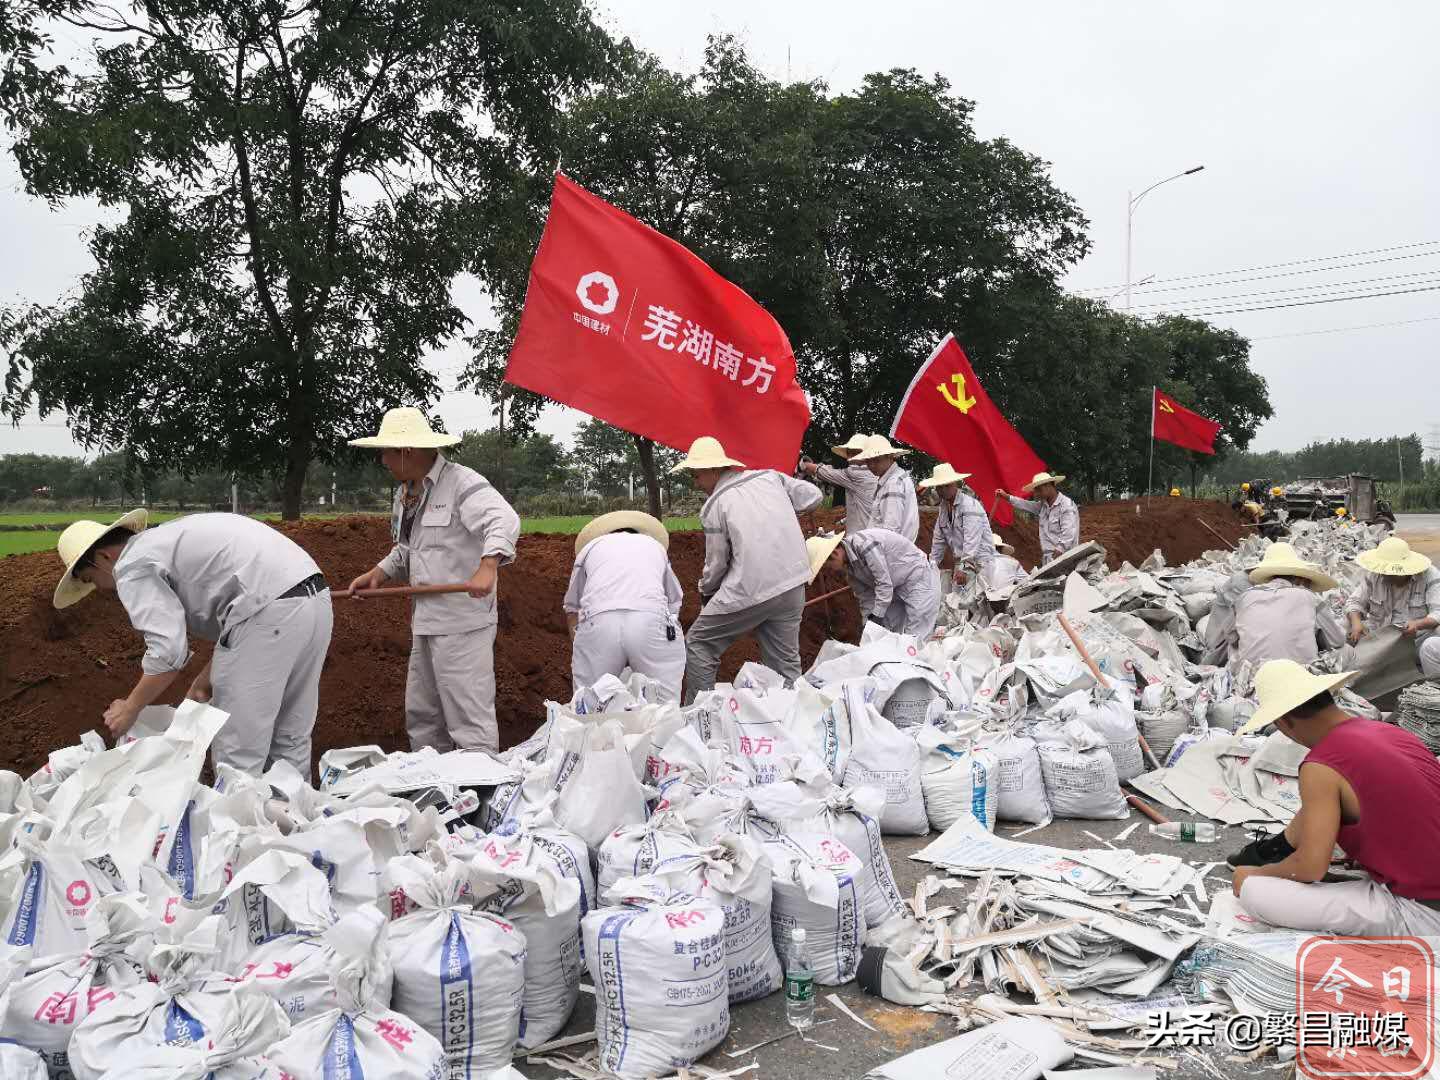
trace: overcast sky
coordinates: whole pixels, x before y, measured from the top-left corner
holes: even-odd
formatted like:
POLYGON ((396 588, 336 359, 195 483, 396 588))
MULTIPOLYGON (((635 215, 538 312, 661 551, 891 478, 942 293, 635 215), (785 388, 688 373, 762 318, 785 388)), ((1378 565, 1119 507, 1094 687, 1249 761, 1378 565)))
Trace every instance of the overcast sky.
MULTIPOLYGON (((1091 222, 1092 253, 1066 281, 1072 289, 1119 294, 1124 277, 1127 193, 1197 164, 1206 168, 1152 192, 1134 214, 1134 280, 1155 279, 1134 295, 1135 311, 1148 314, 1158 305, 1199 313, 1252 339, 1252 364, 1269 382, 1275 417, 1260 430, 1255 449, 1287 449, 1334 436, 1371 437, 1414 431, 1440 442, 1440 184, 1440 84, 1433 52, 1440 35, 1440 6, 1427 0, 1368 3, 1267 1, 1067 0, 1003 4, 973 0, 827 0, 686 0, 610 0, 597 6, 606 25, 684 71, 698 66, 708 32, 740 35, 758 66, 775 78, 822 79, 835 91, 851 89, 869 72, 904 66, 947 77, 957 93, 975 101, 980 135, 1003 136, 1052 163, 1054 181, 1076 199, 1091 222), (1402 290, 1401 295, 1318 303, 1349 295, 1402 290)), ((89 265, 81 234, 97 215, 87 206, 53 212, 24 195, 8 154, 0 171, 0 302, 60 297, 89 265)), ((74 452, 63 425, 41 427, 33 416, 18 430, 0 427, 0 451, 74 452)), ((493 424, 489 405, 468 395, 449 394, 439 409, 451 431, 493 424)), ((456 348, 430 360, 449 386, 464 352, 456 348)), ((577 414, 552 408, 543 429, 568 437, 577 414)), ((466 311, 483 318, 483 299, 462 281, 455 292, 466 311)))

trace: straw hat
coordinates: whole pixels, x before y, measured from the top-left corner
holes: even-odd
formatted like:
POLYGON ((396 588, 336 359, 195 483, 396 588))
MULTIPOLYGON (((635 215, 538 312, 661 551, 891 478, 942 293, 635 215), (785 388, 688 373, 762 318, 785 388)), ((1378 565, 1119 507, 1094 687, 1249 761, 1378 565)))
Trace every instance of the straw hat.
POLYGON ((379 433, 375 436, 350 440, 349 445, 364 448, 434 449, 456 445, 462 437, 435 432, 422 412, 413 407, 401 407, 388 410, 382 420, 379 433))
POLYGON ((1066 479, 1065 475, 1054 475, 1043 471, 1036 474, 1033 479, 1022 487, 1022 491, 1029 493, 1043 484, 1050 483, 1058 485, 1066 479))
POLYGON ((1259 668, 1255 681, 1259 702, 1258 710, 1235 734, 1243 735, 1265 727, 1323 691, 1337 689, 1361 673, 1355 671, 1333 674, 1313 675, 1295 661, 1284 659, 1268 661, 1259 668))
POLYGON ((1355 561, 1366 570, 1389 576, 1411 576, 1424 572, 1433 565, 1432 560, 1423 554, 1413 551, 1404 539, 1392 536, 1382 541, 1377 547, 1356 557, 1355 561))
POLYGON ((809 561, 810 572, 809 581, 813 583, 815 579, 835 549, 843 541, 843 536, 836 534, 822 534, 806 539, 806 548, 809 561))
POLYGON ((74 567, 108 531, 114 528, 125 528, 137 533, 144 530, 148 523, 148 511, 142 508, 128 512, 108 525, 88 520, 75 521, 61 533, 57 546, 57 553, 64 567, 64 572, 55 589, 53 603, 58 610, 68 607, 94 592, 95 586, 73 576, 74 567))
POLYGON ((1300 577, 1310 582, 1312 591, 1323 592, 1336 587, 1338 582, 1314 564, 1300 558, 1291 544, 1278 541, 1267 548, 1261 562, 1248 574, 1252 584, 1260 584, 1279 576, 1300 577))
POLYGON ((596 517, 585 526, 576 537, 575 548, 577 556, 592 541, 604 535, 628 529, 650 537, 668 551, 669 534, 661 522, 650 514, 636 511, 616 511, 596 517))
POLYGON ((1010 554, 1014 554, 1015 548, 1007 542, 998 534, 992 534, 992 542, 997 551, 1002 551, 1010 554))
POLYGON ((743 463, 727 456, 723 446, 716 437, 702 436, 693 441, 685 458, 670 470, 671 474, 686 470, 726 468, 746 468, 743 463))
POLYGON ((853 455, 857 454, 863 450, 868 436, 856 432, 847 443, 831 446, 832 452, 843 459, 849 460, 853 455))
POLYGON ((969 478, 972 474, 966 473, 957 473, 948 462, 940 462, 936 467, 929 478, 919 482, 918 487, 926 489, 960 483, 969 478))
POLYGON ((894 447, 884 435, 872 435, 865 438, 864 449, 849 460, 853 462, 863 462, 889 456, 902 456, 908 454, 910 450, 894 447))

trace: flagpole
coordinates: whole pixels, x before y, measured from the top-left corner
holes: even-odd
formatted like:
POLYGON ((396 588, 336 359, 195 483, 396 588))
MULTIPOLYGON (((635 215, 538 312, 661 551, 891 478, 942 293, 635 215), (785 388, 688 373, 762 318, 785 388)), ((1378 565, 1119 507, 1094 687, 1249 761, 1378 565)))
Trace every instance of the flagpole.
POLYGON ((1152 418, 1150 436, 1149 461, 1149 468, 1146 493, 1147 502, 1153 487, 1153 474, 1156 408, 1155 404, 1157 399, 1158 387, 1152 386, 1152 418))

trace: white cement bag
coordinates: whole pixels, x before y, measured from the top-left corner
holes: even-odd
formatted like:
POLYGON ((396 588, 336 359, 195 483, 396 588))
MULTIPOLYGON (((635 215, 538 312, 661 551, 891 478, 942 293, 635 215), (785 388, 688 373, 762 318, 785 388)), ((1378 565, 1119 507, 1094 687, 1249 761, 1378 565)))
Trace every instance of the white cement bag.
POLYGON ((929 829, 919 777, 920 751, 914 740, 903 733, 866 701, 861 686, 849 682, 845 686, 845 711, 849 725, 849 748, 843 772, 836 782, 852 788, 870 786, 881 788, 885 795, 885 805, 879 816, 882 833, 893 835, 924 835, 929 829))
POLYGON ((931 829, 942 832, 962 817, 970 816, 993 833, 999 806, 998 759, 992 752, 975 747, 973 739, 948 733, 928 726, 917 733, 917 743, 926 753, 921 765, 921 785, 931 829))
POLYGON ((897 886, 876 816, 883 807, 883 793, 875 787, 848 788, 832 785, 826 791, 814 816, 786 820, 786 832, 830 834, 840 840, 863 864, 861 886, 865 920, 869 927, 878 926, 889 918, 907 910, 897 886))
POLYGON ((1147 771, 1139 745, 1133 695, 1127 687, 1113 685, 1107 688, 1098 686, 1069 694, 1046 711, 1047 716, 1061 720, 1078 719, 1100 735, 1109 749, 1119 780, 1124 782, 1147 771))
POLYGON ((125 884, 113 861, 103 856, 92 859, 80 858, 61 841, 42 842, 33 834, 18 834, 18 846, 0 857, 0 873, 12 868, 22 874, 19 892, 0 926, 4 941, 13 946, 31 946, 35 956, 68 955, 82 952, 87 942, 85 919, 96 902, 103 896, 125 891, 125 884))
POLYGON ((235 868, 237 872, 267 851, 275 850, 299 854, 326 877, 333 906, 338 916, 376 904, 378 896, 376 883, 380 876, 380 867, 370 846, 365 827, 355 821, 326 818, 286 836, 249 835, 240 846, 235 868))
POLYGON ((678 814, 666 811, 657 813, 646 824, 626 826, 611 833, 600 847, 597 862, 596 884, 602 898, 613 884, 623 879, 644 876, 661 871, 671 862, 692 859, 701 847, 678 814))
POLYGON ((662 880, 628 878, 623 897, 612 892, 606 899, 619 902, 589 913, 583 924, 586 963, 595 989, 597 1034, 601 1067, 623 1078, 639 1078, 667 1074, 691 1064, 725 1039, 730 1023, 723 913, 716 903, 684 893, 672 893, 662 880))
POLYGON ((0 1039, 9 1039, 44 1054, 56 1077, 70 1077, 66 1052, 77 1026, 92 1013, 103 1010, 122 988, 136 986, 145 980, 144 966, 126 951, 134 946, 143 953, 153 928, 143 898, 137 894, 116 894, 101 898, 91 909, 86 921, 88 944, 82 953, 39 957, 20 967, 4 985, 0 998, 0 1039))
POLYGON ((933 702, 944 694, 945 686, 938 674, 930 668, 912 663, 884 662, 875 666, 869 674, 876 680, 875 704, 883 716, 901 730, 910 729, 926 723, 933 702))
POLYGON ((552 810, 557 824, 582 838, 593 851, 597 849, 609 833, 624 825, 642 823, 646 818, 646 793, 630 763, 623 728, 615 721, 589 726, 577 736, 569 735, 560 740, 561 768, 554 778, 553 788, 560 794, 552 810))
MULTIPOLYGON (((278 939, 282 949, 295 941, 296 936, 313 936, 321 933, 337 919, 325 874, 296 852, 273 849, 264 852, 241 869, 215 901, 211 910, 226 919, 226 931, 219 961, 220 970, 239 972, 243 966, 253 965, 251 972, 268 963, 284 960, 273 956, 257 960, 256 951, 278 939)), ((325 994, 329 985, 323 966, 300 978, 296 986, 307 984, 311 993, 325 994)), ((334 1007, 333 998, 320 1007, 334 1007)))
POLYGON ((478 908, 511 922, 524 936, 526 944, 523 1008, 518 1040, 522 1047, 532 1048, 552 1039, 565 1027, 578 999, 580 971, 579 882, 563 873, 533 846, 505 846, 493 838, 487 838, 479 851, 467 861, 471 893, 478 908))
POLYGON ((829 835, 810 833, 790 833, 766 844, 774 875, 772 926, 777 953, 783 954, 793 928, 804 928, 816 982, 823 985, 840 985, 854 978, 867 935, 861 890, 862 862, 842 843, 829 835))
POLYGON ((79 744, 50 751, 45 765, 27 778, 27 786, 35 796, 48 800, 61 784, 89 760, 107 751, 105 740, 96 731, 85 731, 80 737, 79 744))
POLYGON ((35 1052, 17 1044, 0 1041, 0 1076, 7 1080, 50 1080, 45 1059, 35 1052))
POLYGON ((87 1016, 77 1027, 69 1047, 69 1065, 77 1080, 98 1080, 113 1066, 161 1045, 189 1046, 218 1038, 235 1008, 228 998, 237 993, 251 995, 264 1004, 256 1009, 269 1012, 281 1033, 288 1027, 284 1015, 270 999, 254 989, 242 989, 215 968, 226 932, 224 918, 185 910, 170 926, 162 926, 156 945, 145 961, 151 981, 116 990, 115 1000, 87 1016))
POLYGON ((981 746, 994 754, 996 759, 997 819, 1038 824, 1049 822, 1053 817, 1046 790, 1035 741, 1030 737, 1007 732, 981 740, 981 746))
POLYGON ((717 788, 706 788, 697 794, 677 812, 698 844, 706 848, 725 835, 745 836, 760 844, 779 835, 784 831, 780 824, 760 813, 754 806, 747 793, 753 789, 717 788))
POLYGON ((146 1046, 115 1060, 100 1080, 286 1080, 288 1073, 264 1056, 267 1049, 290 1033, 290 1025, 276 1003, 262 994, 241 990, 219 998, 220 1009, 205 1039, 197 1042, 170 1042, 146 1046))
POLYGON ((1047 721, 1035 725, 1032 731, 1038 743, 1037 749, 1047 799, 1055 816, 1060 818, 1117 819, 1128 816, 1129 809, 1119 785, 1114 763, 1102 736, 1079 720, 1047 721))
POLYGON ((341 780, 354 774, 382 763, 388 755, 377 745, 369 745, 332 749, 321 755, 318 766, 320 791, 328 790, 341 780))
POLYGON ((722 745, 745 769, 753 783, 774 783, 783 773, 783 759, 800 753, 804 747, 791 735, 786 719, 796 700, 796 691, 781 689, 759 690, 721 685, 696 699, 694 722, 706 745, 722 745))
POLYGON ((289 1036, 268 1049, 267 1057, 299 1080, 315 1077, 329 1080, 371 1078, 389 1080, 432 1080, 445 1075, 446 1053, 438 1040, 408 1017, 388 1009, 392 977, 386 950, 383 918, 373 909, 346 916, 326 933, 326 943, 335 957, 333 977, 338 1007, 294 1026, 289 1036))
POLYGON ((387 951, 393 974, 392 1006, 440 1040, 445 1052, 447 1076, 483 1075, 506 1066, 512 1058, 519 1033, 524 991, 525 937, 507 920, 471 909, 468 902, 469 885, 464 865, 448 859, 440 866, 418 856, 404 856, 387 864, 385 876, 392 898, 398 895, 415 910, 389 924, 387 951))
POLYGON ((1072 692, 1095 685, 1094 677, 1074 652, 1034 656, 1017 662, 1017 667, 1026 677, 1037 702, 1042 708, 1046 708, 1072 692))

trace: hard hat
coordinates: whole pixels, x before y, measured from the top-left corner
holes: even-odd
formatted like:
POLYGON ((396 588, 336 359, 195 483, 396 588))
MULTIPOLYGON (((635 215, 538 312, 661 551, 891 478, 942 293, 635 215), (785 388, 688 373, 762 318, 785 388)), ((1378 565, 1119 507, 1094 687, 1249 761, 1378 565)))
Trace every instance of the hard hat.
POLYGON ((1335 511, 1336 516, 1342 518, 1347 515, 1347 511, 1345 507, 1338 507, 1335 511))
POLYGON ((1172 487, 1170 490, 1170 497, 1177 497, 1181 495, 1181 489, 1177 487, 1172 487))
POLYGON ((1283 496, 1284 492, 1283 487, 1277 485, 1271 488, 1270 495, 1278 497, 1283 496))
POLYGON ((1251 487, 1250 482, 1242 482, 1241 486, 1241 490, 1245 492, 1250 491, 1251 487))

